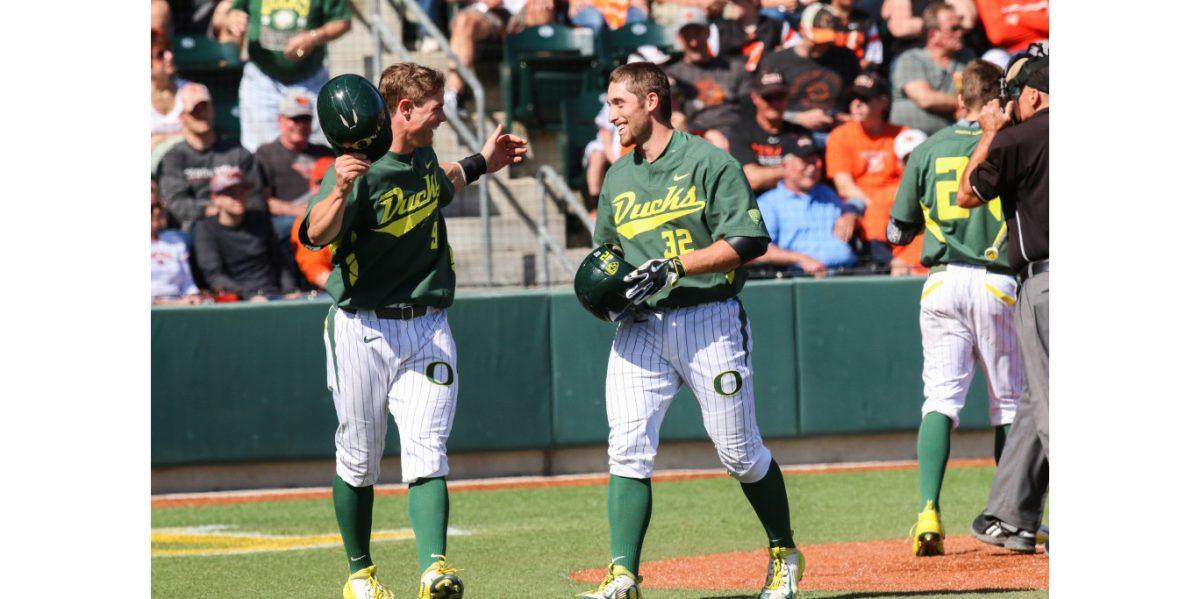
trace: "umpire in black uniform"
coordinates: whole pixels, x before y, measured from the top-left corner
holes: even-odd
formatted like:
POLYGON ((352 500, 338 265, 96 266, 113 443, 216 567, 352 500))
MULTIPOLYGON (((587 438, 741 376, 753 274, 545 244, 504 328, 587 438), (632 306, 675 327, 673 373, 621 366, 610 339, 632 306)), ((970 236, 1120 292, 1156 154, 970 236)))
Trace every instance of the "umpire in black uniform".
POLYGON ((973 534, 982 541, 1024 553, 1034 552, 1049 480, 1049 285, 1048 218, 1049 210, 1049 58, 1036 46, 1031 54, 1017 55, 1006 70, 1004 85, 1005 107, 995 100, 983 109, 979 121, 983 133, 961 179, 957 200, 959 207, 973 208, 999 195, 1005 216, 1008 236, 1008 260, 1021 279, 1016 325, 1028 382, 995 474, 986 510, 973 522, 973 534))

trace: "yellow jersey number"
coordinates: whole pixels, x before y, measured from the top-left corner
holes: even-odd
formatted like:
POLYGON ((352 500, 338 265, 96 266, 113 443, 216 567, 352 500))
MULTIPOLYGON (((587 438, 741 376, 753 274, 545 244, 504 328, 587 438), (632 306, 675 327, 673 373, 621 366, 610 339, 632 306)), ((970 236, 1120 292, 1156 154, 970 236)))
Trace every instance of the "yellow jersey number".
MULTIPOLYGON (((936 209, 937 220, 943 222, 968 218, 970 214, 969 209, 959 207, 956 202, 957 193, 960 185, 962 173, 969 161, 968 157, 961 156, 957 157, 941 157, 936 159, 934 163, 935 174, 940 175, 953 173, 953 180, 942 180, 935 183, 936 209)), ((1000 202, 998 197, 987 202, 988 211, 998 220, 1002 220, 1000 202)))
POLYGON ((692 246, 693 240, 690 231, 683 229, 678 229, 674 230, 665 230, 660 233, 665 242, 664 258, 672 258, 681 256, 694 250, 692 246))

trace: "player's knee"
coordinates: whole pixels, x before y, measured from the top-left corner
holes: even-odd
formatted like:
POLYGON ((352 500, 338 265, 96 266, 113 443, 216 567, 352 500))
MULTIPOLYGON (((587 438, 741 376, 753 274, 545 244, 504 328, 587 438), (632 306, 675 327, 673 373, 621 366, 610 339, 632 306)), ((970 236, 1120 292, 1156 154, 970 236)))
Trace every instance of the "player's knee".
POLYGON ((760 444, 757 452, 750 456, 730 457, 723 453, 721 455, 722 462, 731 476, 742 483, 751 484, 759 481, 766 475, 773 457, 770 452, 765 446, 760 444))
POLYGON ((371 468, 369 463, 362 461, 357 461, 349 459, 339 454, 336 465, 336 473, 341 479, 351 486, 356 487, 362 487, 374 485, 378 481, 379 475, 379 467, 371 468))
POLYGON ((959 425, 959 415, 962 406, 956 404, 952 402, 933 400, 926 400, 923 406, 921 414, 922 419, 932 413, 940 414, 950 419, 952 423, 952 430, 956 430, 959 425))
POLYGON ((614 452, 610 451, 609 458, 610 474, 631 478, 650 478, 653 473, 653 455, 638 454, 634 455, 614 452))

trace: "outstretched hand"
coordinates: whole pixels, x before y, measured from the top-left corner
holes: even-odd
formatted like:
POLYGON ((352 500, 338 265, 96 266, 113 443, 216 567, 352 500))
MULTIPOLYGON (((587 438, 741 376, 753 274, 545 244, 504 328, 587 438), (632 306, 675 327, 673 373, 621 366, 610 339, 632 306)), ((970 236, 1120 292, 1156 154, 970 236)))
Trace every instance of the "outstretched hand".
POLYGON ((488 174, 496 172, 507 166, 521 162, 528 151, 528 141, 516 135, 503 133, 502 125, 498 125, 485 143, 481 153, 487 163, 487 170, 488 174))

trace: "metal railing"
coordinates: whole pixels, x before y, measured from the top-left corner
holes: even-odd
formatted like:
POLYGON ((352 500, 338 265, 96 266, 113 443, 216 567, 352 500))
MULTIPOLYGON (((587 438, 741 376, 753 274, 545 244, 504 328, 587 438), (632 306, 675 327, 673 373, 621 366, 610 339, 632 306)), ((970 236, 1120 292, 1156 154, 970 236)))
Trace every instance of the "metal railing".
MULTIPOLYGON (((360 15, 370 29, 372 42, 371 56, 365 57, 376 82, 384 67, 384 52, 394 54, 407 61, 413 60, 412 53, 404 46, 402 34, 391 30, 384 19, 383 6, 385 2, 396 12, 402 22, 406 18, 419 24, 428 36, 436 42, 448 61, 474 94, 474 127, 455 111, 446 113, 448 122, 462 144, 477 152, 481 151, 489 131, 486 113, 486 90, 475 72, 451 51, 448 39, 414 0, 372 0, 371 13, 360 15)), ((565 250, 549 231, 549 193, 557 197, 556 206, 575 215, 584 223, 590 233, 594 228, 593 219, 559 173, 550 165, 542 165, 535 174, 538 185, 540 216, 538 220, 522 218, 539 243, 542 260, 543 285, 550 285, 550 262, 555 262, 572 276, 576 267, 566 256, 565 250)), ((479 200, 484 284, 491 287, 494 283, 493 262, 493 234, 491 224, 491 206, 488 175, 479 178, 479 200)), ((508 201, 513 202, 513 196, 509 193, 508 201)))
POLYGON ((543 286, 548 288, 551 284, 549 253, 553 252, 557 261, 568 275, 573 275, 576 267, 566 256, 561 247, 554 242, 547 229, 548 219, 548 194, 552 189, 572 212, 576 214, 588 229, 590 235, 594 230, 594 221, 558 172, 549 165, 542 165, 538 170, 536 176, 538 182, 540 214, 537 230, 541 245, 543 276, 543 286))
MULTIPOLYGON (((455 111, 447 112, 447 120, 462 142, 476 152, 481 152, 487 135, 485 113, 485 90, 473 71, 464 64, 450 49, 449 42, 429 17, 414 0, 374 0, 374 10, 370 22, 373 36, 376 41, 373 65, 376 71, 375 76, 376 82, 382 70, 382 55, 385 44, 388 51, 399 55, 405 60, 411 60, 411 55, 405 48, 401 37, 387 29, 382 16, 382 5, 385 1, 395 10, 402 20, 407 16, 415 19, 424 29, 426 34, 435 40, 457 72, 472 90, 476 97, 475 131, 471 129, 455 111)), ((490 287, 493 283, 493 277, 489 190, 488 186, 489 176, 485 174, 478 181, 479 188, 478 192, 484 251, 482 255, 485 284, 490 287)))

